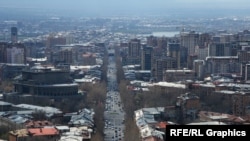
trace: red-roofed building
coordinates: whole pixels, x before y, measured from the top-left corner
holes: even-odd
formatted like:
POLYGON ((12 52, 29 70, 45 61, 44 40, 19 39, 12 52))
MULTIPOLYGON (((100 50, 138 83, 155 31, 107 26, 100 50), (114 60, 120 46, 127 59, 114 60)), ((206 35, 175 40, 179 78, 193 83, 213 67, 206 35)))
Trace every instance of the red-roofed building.
POLYGON ((59 135, 59 131, 56 129, 52 127, 50 128, 32 128, 28 129, 28 132, 34 136, 50 136, 59 135))
POLYGON ((156 128, 162 130, 162 129, 166 129, 166 126, 169 124, 167 122, 163 121, 162 122, 158 122, 155 126, 156 128))
POLYGON ((59 132, 56 128, 50 127, 48 128, 33 128, 17 130, 9 132, 9 141, 13 141, 26 140, 40 140, 53 141, 59 139, 59 132))

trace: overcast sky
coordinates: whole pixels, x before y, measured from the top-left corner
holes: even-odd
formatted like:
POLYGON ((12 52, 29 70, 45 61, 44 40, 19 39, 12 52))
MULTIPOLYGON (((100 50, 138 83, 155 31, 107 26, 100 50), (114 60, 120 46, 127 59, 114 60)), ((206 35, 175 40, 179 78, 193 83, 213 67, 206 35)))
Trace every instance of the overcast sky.
POLYGON ((165 12, 174 11, 191 11, 212 12, 221 11, 225 10, 232 11, 232 13, 245 9, 250 9, 250 0, 0 0, 0 7, 5 8, 26 9, 47 10, 51 10, 78 14, 82 13, 96 15, 105 15, 128 14, 136 14, 134 15, 141 14, 161 14, 165 12))

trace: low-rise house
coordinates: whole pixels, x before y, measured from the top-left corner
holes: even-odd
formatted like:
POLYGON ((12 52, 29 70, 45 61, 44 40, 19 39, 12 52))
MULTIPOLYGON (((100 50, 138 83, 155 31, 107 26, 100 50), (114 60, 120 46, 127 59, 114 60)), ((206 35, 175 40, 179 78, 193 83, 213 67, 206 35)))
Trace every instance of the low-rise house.
POLYGON ((26 140, 39 140, 53 141, 58 139, 59 137, 59 131, 56 129, 52 127, 48 127, 50 128, 35 128, 23 129, 11 131, 9 133, 9 141, 13 141, 26 140))
MULTIPOLYGON (((142 141, 163 141, 165 137, 165 133, 162 128, 165 128, 161 126, 161 127, 158 125, 162 125, 163 121, 163 117, 162 116, 164 115, 165 109, 164 107, 156 107, 154 108, 144 108, 137 110, 134 112, 135 116, 135 120, 136 124, 139 129, 140 135, 142 139, 142 141)), ((167 125, 167 122, 166 123, 167 125)))
POLYGON ((62 133, 60 138, 59 141, 74 141, 72 140, 77 141, 90 141, 91 139, 91 135, 93 131, 93 130, 86 126, 82 126, 78 127, 71 127, 70 126, 69 131, 62 133))

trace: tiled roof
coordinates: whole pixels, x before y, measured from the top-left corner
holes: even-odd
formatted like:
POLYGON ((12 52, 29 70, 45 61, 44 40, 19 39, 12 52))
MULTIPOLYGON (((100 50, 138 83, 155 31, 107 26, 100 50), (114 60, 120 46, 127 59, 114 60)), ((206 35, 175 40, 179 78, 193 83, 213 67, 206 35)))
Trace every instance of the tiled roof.
POLYGON ((58 135, 59 133, 57 129, 53 128, 31 128, 33 129, 28 129, 28 132, 34 136, 39 136, 54 135, 58 135))

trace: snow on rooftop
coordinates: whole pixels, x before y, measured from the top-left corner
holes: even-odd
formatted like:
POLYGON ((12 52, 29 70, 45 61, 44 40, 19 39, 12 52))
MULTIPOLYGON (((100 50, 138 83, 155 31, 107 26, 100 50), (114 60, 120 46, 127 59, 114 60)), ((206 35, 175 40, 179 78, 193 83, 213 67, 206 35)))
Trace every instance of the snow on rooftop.
POLYGON ((186 125, 226 125, 226 123, 217 121, 208 121, 206 122, 193 122, 186 125))
POLYGON ((225 119, 226 119, 229 117, 225 114, 221 114, 223 115, 211 115, 208 117, 214 120, 225 119))
POLYGON ((70 68, 70 70, 77 70, 86 69, 90 69, 92 67, 90 66, 77 66, 71 65, 70 68))
POLYGON ((181 84, 168 82, 157 82, 159 83, 154 83, 155 86, 159 86, 168 87, 172 87, 181 88, 185 89, 186 87, 186 85, 185 84, 181 84))
POLYGON ((56 108, 50 107, 47 107, 49 106, 43 107, 34 105, 24 104, 17 104, 19 105, 15 105, 15 107, 23 108, 32 110, 37 111, 43 111, 48 114, 49 113, 53 113, 58 114, 63 112, 56 108))

